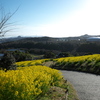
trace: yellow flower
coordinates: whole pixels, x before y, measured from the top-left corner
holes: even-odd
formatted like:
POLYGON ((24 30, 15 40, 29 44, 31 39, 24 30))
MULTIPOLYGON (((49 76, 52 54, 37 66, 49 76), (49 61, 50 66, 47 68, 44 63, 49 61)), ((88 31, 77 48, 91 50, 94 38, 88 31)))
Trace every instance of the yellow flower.
POLYGON ((15 91, 15 95, 17 96, 18 95, 18 91, 15 91))
MULTIPOLYGON (((3 98, 3 96, 8 96, 10 95, 3 95, 5 94, 9 94, 4 92, 8 92, 12 95, 11 96, 16 95, 13 97, 15 97, 20 100, 24 100, 27 95, 27 100, 31 100, 30 97, 34 98, 34 96, 36 96, 40 95, 40 94, 45 92, 45 90, 49 88, 51 84, 59 84, 61 79, 62 79, 62 75, 61 74, 58 70, 52 69, 48 67, 39 65, 37 66, 38 65, 33 65, 33 64, 38 63, 40 64, 41 63, 46 60, 35 60, 33 61, 17 62, 18 66, 22 65, 22 64, 26 66, 27 67, 18 67, 18 70, 12 70, 8 71, 5 73, 4 71, 0 70, 0 92, 3 98), (29 63, 31 63, 30 65, 32 64, 32 66, 28 67, 29 63)), ((14 98, 12 97, 11 97, 12 99, 14 98)), ((1 95, 0 97, 1 99, 1 95)))

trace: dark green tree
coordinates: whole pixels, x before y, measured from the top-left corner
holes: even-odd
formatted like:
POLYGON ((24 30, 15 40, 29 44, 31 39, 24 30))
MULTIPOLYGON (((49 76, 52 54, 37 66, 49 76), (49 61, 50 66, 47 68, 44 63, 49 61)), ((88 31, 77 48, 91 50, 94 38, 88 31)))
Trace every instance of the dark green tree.
POLYGON ((72 55, 68 52, 62 52, 60 53, 59 54, 57 57, 59 58, 62 57, 70 57, 72 55))
POLYGON ((0 63, 1 68, 6 71, 9 70, 15 70, 16 69, 15 60, 14 56, 10 53, 5 53, 3 57, 1 58, 0 63))
POLYGON ((44 58, 55 58, 56 55, 52 52, 48 52, 44 54, 44 58))

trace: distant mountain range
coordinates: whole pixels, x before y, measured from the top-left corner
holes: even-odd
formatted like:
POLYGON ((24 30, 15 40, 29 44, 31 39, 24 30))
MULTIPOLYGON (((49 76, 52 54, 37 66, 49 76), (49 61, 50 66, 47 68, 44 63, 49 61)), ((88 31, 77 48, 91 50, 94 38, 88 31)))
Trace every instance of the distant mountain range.
POLYGON ((40 36, 42 37, 21 37, 23 36, 13 37, 8 38, 2 37, 0 39, 0 43, 8 42, 20 40, 24 40, 23 41, 27 39, 28 40, 41 41, 67 41, 76 40, 80 40, 87 39, 91 37, 100 37, 100 35, 90 35, 86 34, 84 35, 73 37, 64 37, 60 38, 59 36, 59 38, 51 37, 43 36, 45 37, 40 36))
POLYGON ((1 37, 0 39, 0 43, 8 42, 13 41, 19 40, 27 37, 23 37, 19 36, 17 37, 9 37, 11 38, 1 37))

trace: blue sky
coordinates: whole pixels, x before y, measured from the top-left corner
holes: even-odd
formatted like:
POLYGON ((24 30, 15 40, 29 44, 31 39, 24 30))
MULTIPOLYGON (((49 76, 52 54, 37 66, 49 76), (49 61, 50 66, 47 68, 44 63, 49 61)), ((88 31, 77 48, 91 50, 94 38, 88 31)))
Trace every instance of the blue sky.
POLYGON ((18 11, 16 13, 12 18, 10 21, 12 22, 16 22, 15 25, 15 30, 6 34, 6 36, 44 36, 59 37, 78 36, 86 34, 94 35, 98 35, 100 32, 100 11, 99 13, 100 7, 100 0, 0 0, 0 4, 4 7, 6 12, 10 12, 12 13, 19 7, 18 11))

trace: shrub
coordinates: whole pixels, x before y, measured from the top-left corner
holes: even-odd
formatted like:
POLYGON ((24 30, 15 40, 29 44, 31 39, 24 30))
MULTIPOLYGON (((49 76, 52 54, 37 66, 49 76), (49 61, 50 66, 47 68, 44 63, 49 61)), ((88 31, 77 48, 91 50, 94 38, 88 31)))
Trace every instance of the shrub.
POLYGON ((47 52, 46 54, 45 52, 44 58, 55 58, 56 55, 52 52, 47 52))
POLYGON ((9 70, 13 70, 14 69, 15 70, 16 69, 16 65, 13 63, 15 63, 15 59, 12 54, 8 53, 5 53, 3 57, 1 59, 0 64, 3 70, 5 69, 5 71, 9 70))
POLYGON ((17 62, 19 61, 32 60, 32 58, 31 54, 18 51, 16 51, 12 52, 12 53, 15 58, 17 62))

